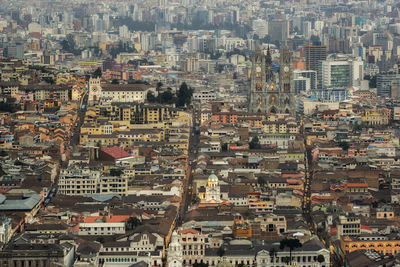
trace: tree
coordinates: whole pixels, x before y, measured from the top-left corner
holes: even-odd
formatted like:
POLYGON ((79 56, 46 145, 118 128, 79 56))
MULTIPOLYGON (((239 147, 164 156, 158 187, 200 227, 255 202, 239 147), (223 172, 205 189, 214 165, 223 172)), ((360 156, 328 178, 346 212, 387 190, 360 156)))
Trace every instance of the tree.
POLYGON ((217 254, 220 258, 221 257, 225 254, 225 249, 223 245, 222 245, 218 248, 217 254))
POLYGON ((178 107, 184 107, 185 105, 188 106, 190 105, 193 92, 193 90, 187 86, 188 85, 184 82, 183 82, 180 87, 177 94, 176 105, 178 107))
POLYGON ((261 176, 259 176, 257 180, 257 182, 260 186, 264 186, 266 184, 266 180, 265 177, 261 176))
POLYGON ((193 267, 208 267, 209 265, 205 263, 195 263, 194 262, 193 267))
POLYGON ((126 229, 129 230, 133 230, 138 226, 142 224, 142 223, 137 217, 133 217, 131 216, 126 223, 126 229))
POLYGON ((192 202, 191 200, 192 205, 196 204, 200 202, 200 198, 198 196, 194 195, 192 198, 192 202))
POLYGON ((102 72, 100 67, 98 68, 93 72, 92 77, 94 78, 98 78, 102 77, 102 72))
POLYGON ((226 152, 228 149, 228 144, 227 143, 223 143, 221 147, 222 152, 226 152))
POLYGON ((347 151, 349 147, 350 147, 348 142, 340 142, 338 145, 345 151, 347 151))
POLYGON ((120 169, 113 168, 112 170, 111 168, 109 172, 110 176, 119 176, 117 177, 122 176, 120 175, 124 172, 120 169))
POLYGON ((271 257, 272 261, 272 266, 274 266, 276 255, 277 257, 277 249, 273 247, 269 250, 270 259, 271 257))
POLYGON ((50 84, 54 84, 55 82, 53 78, 51 77, 43 77, 43 79, 46 83, 50 84))
POLYGON ((147 101, 151 103, 152 103, 156 102, 156 98, 153 93, 154 92, 149 91, 147 94, 147 101))
POLYGON ((298 239, 290 239, 286 238, 282 240, 281 239, 280 245, 280 249, 282 250, 286 247, 290 248, 289 249, 290 254, 289 258, 290 266, 292 263, 292 251, 297 248, 301 247, 302 245, 298 239))
POLYGON ((174 94, 170 91, 172 90, 168 90, 164 92, 163 91, 160 95, 159 93, 159 102, 162 104, 171 104, 173 103, 175 99, 174 94))
POLYGON ((104 243, 105 241, 104 237, 100 236, 95 240, 100 243, 104 243))
POLYGON ((257 149, 261 148, 260 143, 259 145, 259 140, 258 136, 254 136, 251 141, 250 143, 249 141, 249 149, 257 149))
POLYGON ((324 256, 320 254, 317 256, 317 260, 319 263, 323 263, 325 260, 324 256))
POLYGON ((119 80, 117 79, 113 79, 111 83, 112 84, 119 84, 119 80))

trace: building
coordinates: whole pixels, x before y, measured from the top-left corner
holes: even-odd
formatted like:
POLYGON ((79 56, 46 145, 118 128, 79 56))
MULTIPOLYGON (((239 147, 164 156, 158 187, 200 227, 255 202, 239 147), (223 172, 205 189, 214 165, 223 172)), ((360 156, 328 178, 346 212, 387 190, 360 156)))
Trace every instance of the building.
POLYGON ((374 250, 383 255, 387 254, 394 255, 398 255, 400 252, 400 240, 396 238, 392 239, 386 236, 374 235, 367 235, 369 236, 348 237, 344 237, 340 239, 340 247, 342 251, 346 254, 350 253, 354 251, 363 250, 374 250))
POLYGON ((208 178, 208 180, 207 185, 205 189, 205 193, 204 198, 201 199, 201 202, 206 203, 221 203, 221 198, 219 182, 218 178, 213 172, 208 178))
POLYGON ((7 244, 10 239, 12 235, 12 223, 10 219, 6 217, 0 217, 0 247, 1 247, 6 244, 7 244))
POLYGON ((319 62, 322 61, 326 60, 327 56, 327 47, 318 43, 314 43, 316 44, 307 45, 304 47, 304 51, 306 62, 306 69, 308 70, 312 70, 316 72, 318 71, 319 62))
POLYGON ((311 85, 310 80, 311 79, 303 77, 299 77, 294 79, 294 91, 296 96, 302 92, 307 92, 311 89, 311 85))
POLYGON ((361 230, 361 222, 360 218, 353 215, 350 215, 346 216, 342 215, 338 217, 337 226, 337 232, 338 238, 345 236, 356 236, 360 234, 361 230))
POLYGON ((308 88, 309 86, 309 90, 316 90, 317 88, 317 71, 311 70, 294 70, 293 73, 294 77, 294 81, 295 93, 298 94, 298 91, 302 91, 300 90, 296 90, 296 81, 300 81, 298 82, 303 83, 306 85, 297 85, 300 86, 304 86, 299 88, 308 88))
POLYGON ((24 57, 24 44, 22 41, 18 41, 14 40, 10 42, 7 47, 7 56, 11 58, 19 59, 23 59, 24 57))
POLYGON ((272 41, 277 41, 282 42, 288 39, 289 37, 289 21, 287 20, 271 20, 273 21, 268 21, 268 33, 272 41))
POLYGON ((331 58, 327 60, 321 61, 319 66, 318 75, 319 87, 323 89, 330 88, 336 89, 347 88, 354 86, 359 86, 361 82, 364 78, 363 65, 363 61, 359 58, 344 60, 335 60, 331 58))
POLYGON ((0 267, 19 266, 30 266, 34 267, 51 266, 61 266, 72 267, 74 262, 75 252, 75 246, 74 241, 65 235, 55 234, 29 234, 23 233, 15 238, 6 246, 0 252, 0 267))
POLYGON ((176 231, 174 231, 172 235, 171 241, 168 248, 167 261, 167 266, 170 267, 182 267, 183 265, 183 260, 182 245, 180 242, 179 237, 176 231))
POLYGON ((281 49, 280 62, 279 84, 276 84, 276 75, 272 70, 272 60, 269 48, 265 57, 261 50, 258 50, 253 57, 249 103, 249 111, 256 113, 280 113, 295 114, 294 93, 292 64, 290 51, 286 49, 281 49))
POLYGON ((377 94, 378 96, 387 97, 394 97, 394 95, 400 96, 399 95, 398 91, 400 91, 400 74, 390 73, 381 73, 377 75, 377 94))
POLYGON ((101 236, 108 235, 125 234, 126 227, 126 223, 130 216, 109 216, 87 216, 82 223, 79 223, 78 230, 78 235, 96 235, 101 236))
POLYGON ((90 106, 91 106, 97 103, 101 103, 122 102, 131 103, 133 102, 142 103, 146 100, 147 96, 147 92, 150 90, 150 86, 143 84, 102 84, 100 78, 91 78, 89 81, 89 93, 88 102, 90 106))

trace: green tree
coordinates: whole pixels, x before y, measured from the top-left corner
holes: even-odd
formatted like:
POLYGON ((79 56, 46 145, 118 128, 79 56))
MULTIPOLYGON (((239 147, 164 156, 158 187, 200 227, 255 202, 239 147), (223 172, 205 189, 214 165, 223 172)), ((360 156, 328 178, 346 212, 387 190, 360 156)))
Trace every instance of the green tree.
POLYGON ((280 249, 282 250, 286 247, 290 248, 289 249, 290 254, 289 258, 290 266, 292 263, 292 251, 297 248, 301 247, 302 245, 298 239, 290 239, 286 238, 282 240, 281 239, 280 245, 280 249))
POLYGON ((193 195, 191 203, 192 203, 192 205, 196 204, 200 202, 200 198, 198 196, 194 195, 193 195))
POLYGON ((100 67, 98 68, 93 72, 92 77, 94 78, 98 78, 102 77, 102 72, 100 67))
POLYGON ((225 152, 228 150, 228 144, 227 143, 223 143, 221 147, 221 149, 224 153, 225 152))
POLYGON ((110 177, 111 176, 118 176, 118 177, 122 175, 123 171, 120 169, 113 168, 109 170, 110 177))
POLYGON ((175 99, 174 94, 170 91, 172 90, 166 90, 166 91, 161 93, 160 95, 159 93, 159 102, 162 104, 170 104, 174 103, 175 99))
POLYGON ((142 224, 141 219, 140 221, 137 217, 133 217, 131 216, 126 223, 126 229, 129 230, 133 230, 138 226, 142 224))
POLYGON ((103 244, 105 241, 104 237, 100 236, 95 240, 98 242, 103 244))
POLYGON ((257 149, 261 148, 261 145, 260 145, 258 136, 254 136, 250 142, 249 143, 249 149, 257 149))
POLYGON ((266 184, 266 180, 264 176, 259 176, 257 180, 257 182, 260 186, 264 186, 266 184))
POLYGON ((188 85, 184 82, 183 82, 180 87, 177 94, 176 105, 177 107, 181 107, 188 106, 190 105, 193 92, 193 90, 187 86, 188 85))
POLYGON ((338 145, 345 151, 347 151, 348 150, 350 146, 348 142, 340 142, 338 145))
POLYGON ((220 258, 221 257, 225 254, 225 249, 223 245, 222 245, 218 248, 217 253, 217 254, 220 258))
POLYGON ((325 260, 324 256, 320 254, 317 256, 317 260, 319 263, 323 263, 325 260))
POLYGON ((272 261, 272 266, 274 266, 276 255, 277 257, 277 249, 273 247, 269 250, 269 254, 272 261))
POLYGON ((54 79, 51 77, 43 77, 43 79, 46 83, 53 84, 55 83, 54 79))
POLYGON ((153 93, 154 92, 149 91, 147 94, 147 101, 151 103, 157 102, 156 101, 157 99, 156 98, 153 93))

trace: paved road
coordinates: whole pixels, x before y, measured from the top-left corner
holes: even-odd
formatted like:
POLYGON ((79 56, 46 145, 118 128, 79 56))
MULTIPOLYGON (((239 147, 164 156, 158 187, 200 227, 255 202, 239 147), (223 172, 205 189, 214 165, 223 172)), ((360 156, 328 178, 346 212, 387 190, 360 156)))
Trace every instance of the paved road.
MULTIPOLYGON (((194 127, 192 127, 189 140, 189 144, 188 161, 187 175, 184 184, 184 191, 182 197, 181 205, 180 209, 178 222, 177 223, 179 227, 182 224, 184 217, 187 212, 192 200, 193 196, 193 176, 192 171, 195 167, 194 161, 197 155, 197 148, 199 141, 199 134, 195 132, 194 127)), ((195 112, 193 112, 193 125, 196 125, 196 119, 195 112)))
POLYGON ((79 103, 78 110, 78 115, 76 125, 73 126, 73 135, 70 141, 70 146, 71 144, 73 151, 78 144, 79 146, 79 143, 80 129, 82 125, 84 120, 85 112, 87 108, 88 97, 87 90, 85 90, 84 94, 79 103), (82 106, 84 105, 86 106, 85 110, 82 110, 82 106))

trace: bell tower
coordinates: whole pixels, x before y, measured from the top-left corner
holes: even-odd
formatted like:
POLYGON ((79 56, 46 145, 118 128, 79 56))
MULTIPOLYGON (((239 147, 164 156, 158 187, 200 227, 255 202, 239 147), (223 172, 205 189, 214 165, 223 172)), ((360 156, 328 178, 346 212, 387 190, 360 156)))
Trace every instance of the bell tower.
POLYGON ((280 93, 280 112, 289 114, 294 115, 295 111, 294 92, 293 73, 292 56, 290 50, 286 48, 281 49, 280 54, 280 69, 279 73, 280 93))
POLYGON ((266 85, 265 87, 266 79, 266 70, 265 72, 266 64, 265 57, 261 49, 256 51, 253 57, 252 62, 251 80, 249 100, 249 112, 257 113, 255 112, 263 113, 267 113, 267 104, 266 85))
POLYGON ((92 106, 98 103, 101 97, 102 92, 101 91, 101 78, 90 78, 89 82, 89 86, 88 105, 91 106, 92 106))

